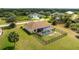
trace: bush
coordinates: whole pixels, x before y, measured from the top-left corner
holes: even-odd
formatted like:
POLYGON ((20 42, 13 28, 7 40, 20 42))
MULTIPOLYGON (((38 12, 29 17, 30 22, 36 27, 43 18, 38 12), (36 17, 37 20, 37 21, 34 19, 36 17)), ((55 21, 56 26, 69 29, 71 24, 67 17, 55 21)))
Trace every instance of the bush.
POLYGON ((12 16, 7 17, 7 20, 5 20, 9 23, 10 22, 15 22, 16 21, 16 17, 12 16))
POLYGON ((79 39, 79 35, 75 35, 77 36, 75 37, 79 39))
POLYGON ((67 21, 65 24, 65 27, 69 28, 71 23, 71 21, 67 21))
POLYGON ((12 22, 11 24, 10 22, 9 28, 15 28, 16 26, 16 24, 12 22))
POLYGON ((72 23, 70 26, 71 29, 74 30, 79 31, 79 23, 72 23))
POLYGON ((57 21, 53 21, 52 24, 53 25, 57 25, 57 21))

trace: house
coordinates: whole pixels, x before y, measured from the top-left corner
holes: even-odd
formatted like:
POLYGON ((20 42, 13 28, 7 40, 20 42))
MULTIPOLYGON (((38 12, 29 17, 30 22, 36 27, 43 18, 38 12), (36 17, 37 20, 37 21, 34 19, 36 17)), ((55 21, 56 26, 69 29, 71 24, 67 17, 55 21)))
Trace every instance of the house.
POLYGON ((1 37, 3 30, 2 32, 2 28, 0 28, 0 35, 1 37))
POLYGON ((31 33, 36 33, 40 35, 46 35, 52 33, 52 29, 53 29, 51 24, 46 21, 41 21, 33 22, 34 21, 31 22, 26 24, 25 26, 25 30, 26 30, 31 33))
POLYGON ((74 14, 75 13, 71 11, 67 11, 66 13, 72 15, 70 14, 74 14))
POLYGON ((43 16, 37 13, 31 13, 33 14, 29 14, 29 17, 33 19, 40 19, 41 16, 43 16))
POLYGON ((71 21, 78 23, 79 23, 79 15, 75 14, 74 13, 71 17, 71 21))
POLYGON ((62 17, 63 15, 64 17, 64 13, 54 12, 56 13, 51 14, 51 15, 54 19, 55 20, 57 21, 55 22, 62 23, 63 22, 62 17))

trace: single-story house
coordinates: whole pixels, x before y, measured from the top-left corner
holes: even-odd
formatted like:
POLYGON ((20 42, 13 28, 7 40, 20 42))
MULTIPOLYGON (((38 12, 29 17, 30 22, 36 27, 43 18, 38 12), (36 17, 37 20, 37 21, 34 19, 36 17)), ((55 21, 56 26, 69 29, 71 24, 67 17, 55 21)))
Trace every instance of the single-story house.
POLYGON ((46 21, 41 21, 33 22, 34 21, 27 23, 25 26, 25 30, 26 30, 31 33, 36 33, 40 35, 46 35, 52 33, 52 29, 53 29, 51 24, 46 21))
POLYGON ((42 18, 42 15, 37 13, 31 13, 33 14, 29 14, 28 16, 33 19, 40 19, 41 16, 42 18))
POLYGON ((70 14, 74 14, 74 12, 72 11, 68 11, 65 13, 72 15, 70 14))
POLYGON ((71 17, 71 21, 78 23, 79 23, 79 15, 75 14, 74 13, 71 17))
POLYGON ((65 15, 63 14, 65 13, 54 12, 56 13, 51 14, 51 15, 54 19, 55 20, 59 23, 62 23, 64 21, 60 18, 65 15))
POLYGON ((0 35, 1 37, 3 30, 2 32, 2 28, 0 28, 0 35))

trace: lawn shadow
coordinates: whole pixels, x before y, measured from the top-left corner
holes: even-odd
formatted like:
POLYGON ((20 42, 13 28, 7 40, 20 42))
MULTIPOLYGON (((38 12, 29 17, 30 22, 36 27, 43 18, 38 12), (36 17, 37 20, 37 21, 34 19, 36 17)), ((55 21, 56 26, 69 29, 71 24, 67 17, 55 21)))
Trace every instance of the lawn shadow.
POLYGON ((15 50, 15 47, 13 46, 9 46, 11 47, 6 47, 1 50, 15 50))
POLYGON ((31 33, 25 29, 23 28, 21 29, 29 35, 32 35, 32 33, 31 33))
POLYGON ((8 26, 4 27, 1 28, 5 29, 14 29, 8 26))

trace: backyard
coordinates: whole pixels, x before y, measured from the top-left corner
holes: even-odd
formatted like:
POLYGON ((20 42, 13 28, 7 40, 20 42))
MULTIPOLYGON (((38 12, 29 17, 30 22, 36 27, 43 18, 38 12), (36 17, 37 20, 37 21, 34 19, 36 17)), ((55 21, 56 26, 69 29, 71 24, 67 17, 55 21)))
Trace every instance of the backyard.
POLYGON ((67 33, 58 29, 53 29, 51 34, 40 36, 36 34, 34 34, 34 37, 38 38, 36 39, 40 41, 38 42, 40 42, 45 45, 49 44, 58 40, 61 39, 67 35, 67 33))

